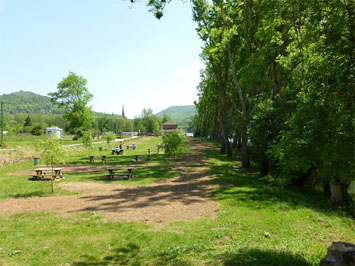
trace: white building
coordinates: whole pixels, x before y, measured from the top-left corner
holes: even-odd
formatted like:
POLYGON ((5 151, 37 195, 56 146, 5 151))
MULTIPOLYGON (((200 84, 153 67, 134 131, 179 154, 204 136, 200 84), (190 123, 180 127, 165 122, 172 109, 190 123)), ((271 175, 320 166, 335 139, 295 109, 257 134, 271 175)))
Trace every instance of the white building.
POLYGON ((46 128, 46 137, 48 138, 52 135, 50 134, 55 134, 60 138, 62 137, 64 133, 62 129, 58 127, 55 126, 53 127, 46 128))
POLYGON ((121 135, 124 136, 138 136, 138 132, 121 132, 121 135))

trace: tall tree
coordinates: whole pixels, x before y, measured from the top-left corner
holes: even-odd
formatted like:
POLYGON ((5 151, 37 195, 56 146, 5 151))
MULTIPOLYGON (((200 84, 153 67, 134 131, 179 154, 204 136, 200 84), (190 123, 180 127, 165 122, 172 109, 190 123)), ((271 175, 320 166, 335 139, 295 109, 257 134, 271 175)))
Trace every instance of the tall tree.
POLYGON ((143 126, 146 133, 158 133, 160 130, 161 124, 159 119, 153 114, 153 110, 149 108, 147 109, 144 108, 142 111, 141 117, 143 126))
MULTIPOLYGON (((341 182, 347 185, 355 174, 354 161, 354 132, 355 72, 354 68, 355 36, 355 2, 351 0, 306 1, 284 0, 192 0, 193 17, 197 24, 197 33, 203 41, 203 49, 201 57, 205 64, 198 90, 199 99, 196 103, 197 114, 193 121, 196 132, 200 135, 221 141, 222 147, 227 152, 228 139, 233 136, 234 140, 242 139, 242 156, 243 166, 249 166, 249 154, 253 161, 260 165, 263 174, 271 174, 282 183, 291 183, 302 186, 320 184, 327 186, 330 182, 341 182)), ((159 19, 166 4, 166 0, 151 0, 148 5, 159 19)))
POLYGON ((32 124, 31 120, 29 116, 29 114, 25 120, 24 126, 26 127, 27 126, 31 126, 32 124))
POLYGON ((173 121, 172 117, 168 114, 166 113, 164 113, 163 116, 162 123, 168 122, 169 121, 173 121))
POLYGON ((58 91, 47 94, 52 97, 51 99, 53 103, 57 105, 65 111, 64 117, 69 121, 68 130, 76 133, 79 129, 86 130, 92 128, 94 124, 94 117, 91 109, 88 105, 93 96, 88 90, 86 86, 87 80, 81 76, 76 74, 70 71, 68 76, 62 79, 62 80, 57 86, 58 91))

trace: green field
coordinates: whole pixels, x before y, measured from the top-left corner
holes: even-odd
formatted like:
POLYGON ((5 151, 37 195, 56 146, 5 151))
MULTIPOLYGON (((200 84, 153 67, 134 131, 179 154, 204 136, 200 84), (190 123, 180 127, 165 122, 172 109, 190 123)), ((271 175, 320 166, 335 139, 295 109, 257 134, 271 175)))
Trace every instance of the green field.
MULTIPOLYGON (((39 136, 35 136, 29 133, 20 133, 22 134, 10 135, 5 135, 4 138, 5 148, 22 147, 34 147, 40 140, 44 140, 46 138, 45 135, 39 136)), ((60 139, 62 140, 63 145, 70 144, 74 144, 81 143, 81 141, 79 140, 73 140, 73 135, 67 135, 60 139)))
MULTIPOLYGON (((267 184, 254 170, 246 171, 240 168, 240 162, 233 161, 213 149, 203 151, 212 183, 222 185, 213 189, 212 200, 219 204, 216 220, 207 217, 191 221, 176 221, 165 224, 142 222, 106 222, 103 217, 92 211, 76 213, 64 216, 54 212, 34 212, 0 216, 0 265, 6 265, 318 265, 333 240, 355 242, 355 224, 353 219, 342 212, 331 209, 331 204, 323 195, 319 194, 288 190, 267 184)), ((99 151, 97 145, 93 151, 95 157, 108 156, 107 165, 143 165, 148 167, 136 169, 135 176, 132 180, 110 181, 105 178, 105 172, 91 173, 68 173, 63 181, 55 182, 57 187, 63 182, 93 182, 99 184, 113 183, 134 186, 140 186, 141 190, 147 185, 179 176, 179 172, 173 170, 189 149, 172 160, 163 154, 156 154, 156 144, 162 140, 157 137, 135 140, 138 150, 125 150, 123 156, 109 155, 111 147, 105 145, 103 151, 99 151), (152 151, 152 162, 144 161, 149 147, 152 151), (134 157, 138 153, 142 159, 139 163, 134 162, 134 157)), ((34 196, 54 198, 81 192, 70 192, 63 189, 56 188, 53 196, 50 192, 50 183, 43 181, 29 181, 29 175, 10 175, 15 172, 33 169, 32 162, 23 162, 0 168, 0 203, 19 198, 27 199, 34 196)), ((72 164, 89 165, 87 151, 81 148, 72 150, 66 163, 72 164)), ((94 165, 102 164, 98 160, 94 165)))

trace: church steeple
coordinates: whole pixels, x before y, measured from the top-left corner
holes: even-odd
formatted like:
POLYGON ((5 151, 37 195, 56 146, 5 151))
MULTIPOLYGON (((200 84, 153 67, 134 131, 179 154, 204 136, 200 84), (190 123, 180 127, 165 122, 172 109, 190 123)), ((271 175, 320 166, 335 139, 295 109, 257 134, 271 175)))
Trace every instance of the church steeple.
POLYGON ((124 106, 122 106, 122 117, 125 117, 124 106))

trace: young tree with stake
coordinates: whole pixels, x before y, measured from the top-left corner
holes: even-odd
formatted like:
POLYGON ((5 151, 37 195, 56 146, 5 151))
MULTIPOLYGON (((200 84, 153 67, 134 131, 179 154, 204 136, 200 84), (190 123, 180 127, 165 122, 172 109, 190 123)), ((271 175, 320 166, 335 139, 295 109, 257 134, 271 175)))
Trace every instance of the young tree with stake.
POLYGON ((51 137, 43 141, 39 144, 39 149, 41 153, 41 157, 44 161, 46 164, 50 164, 52 169, 51 188, 52 194, 54 191, 54 164, 65 163, 66 153, 65 149, 63 148, 59 138, 54 134, 52 134, 51 137))

